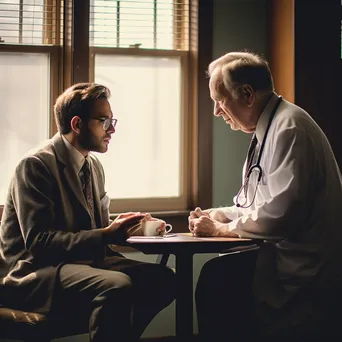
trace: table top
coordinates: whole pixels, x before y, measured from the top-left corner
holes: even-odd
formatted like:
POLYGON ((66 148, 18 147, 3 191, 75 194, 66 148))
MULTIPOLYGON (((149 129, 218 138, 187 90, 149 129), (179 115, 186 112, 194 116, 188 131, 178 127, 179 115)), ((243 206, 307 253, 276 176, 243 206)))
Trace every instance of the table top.
POLYGON ((167 253, 171 254, 188 253, 192 254, 199 253, 214 253, 234 247, 253 245, 259 243, 255 240, 251 239, 229 238, 223 237, 198 237, 194 236, 190 233, 178 233, 174 236, 166 237, 156 237, 134 236, 129 238, 126 245, 139 250, 146 254, 162 254, 167 253))

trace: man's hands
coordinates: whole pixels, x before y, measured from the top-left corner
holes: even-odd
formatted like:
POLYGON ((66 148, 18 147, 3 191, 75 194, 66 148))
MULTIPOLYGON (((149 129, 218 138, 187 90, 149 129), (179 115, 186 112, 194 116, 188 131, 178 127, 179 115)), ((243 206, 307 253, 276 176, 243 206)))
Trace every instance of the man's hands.
POLYGON ((199 218, 204 216, 205 217, 209 218, 210 216, 209 212, 204 211, 203 212, 201 208, 197 207, 194 211, 191 211, 189 216, 188 219, 189 226, 188 227, 190 231, 194 236, 195 234, 195 224, 199 218))
POLYGON ((219 210, 213 210, 210 212, 210 216, 212 219, 221 223, 227 223, 232 222, 226 216, 223 211, 219 210))
POLYGON ((151 218, 151 215, 149 214, 137 212, 138 213, 128 212, 129 213, 124 213, 117 216, 115 220, 107 227, 103 228, 103 232, 106 244, 123 243, 140 227, 141 221, 147 217, 151 218))
POLYGON ((189 225, 189 229, 192 234, 198 236, 216 236, 237 237, 237 234, 230 232, 229 229, 228 224, 230 221, 224 214, 223 212, 219 210, 204 211, 200 208, 198 206, 195 210, 190 212, 188 219, 189 225))

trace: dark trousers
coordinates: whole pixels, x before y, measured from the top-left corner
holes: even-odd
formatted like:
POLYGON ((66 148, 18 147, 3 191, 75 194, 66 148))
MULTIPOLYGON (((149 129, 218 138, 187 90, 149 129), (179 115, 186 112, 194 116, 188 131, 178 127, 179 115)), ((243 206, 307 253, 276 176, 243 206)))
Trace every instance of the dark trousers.
POLYGON ((94 342, 104 341, 119 342, 137 341, 150 322, 158 313, 172 302, 175 296, 175 276, 173 270, 159 264, 145 263, 117 256, 107 258, 100 264, 94 266, 78 264, 67 264, 62 266, 59 274, 58 295, 55 301, 54 310, 62 310, 73 319, 77 318, 89 321, 90 340, 94 342))
POLYGON ((274 308, 264 303, 259 303, 253 294, 252 286, 258 250, 220 256, 209 261, 202 268, 198 281, 195 294, 200 342, 219 342, 259 340, 267 342, 296 342, 341 340, 342 336, 339 317, 342 305, 342 272, 330 273, 328 277, 322 270, 312 283, 305 286, 300 290, 281 308, 274 308))
POLYGON ((247 341, 251 338, 255 339, 256 333, 256 326, 254 318, 254 310, 252 290, 253 274, 258 250, 255 250, 221 256, 210 260, 203 266, 197 283, 195 296, 200 340, 201 342, 242 341, 247 341))

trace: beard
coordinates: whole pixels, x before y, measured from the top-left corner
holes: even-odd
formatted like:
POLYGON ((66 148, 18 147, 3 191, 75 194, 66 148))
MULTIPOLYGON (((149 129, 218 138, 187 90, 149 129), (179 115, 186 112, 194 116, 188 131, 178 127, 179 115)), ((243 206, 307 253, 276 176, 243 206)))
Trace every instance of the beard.
POLYGON ((96 152, 103 153, 107 151, 107 145, 103 143, 103 138, 104 140, 105 136, 99 137, 95 136, 88 128, 89 127, 83 127, 78 137, 79 142, 80 146, 86 150, 96 152))

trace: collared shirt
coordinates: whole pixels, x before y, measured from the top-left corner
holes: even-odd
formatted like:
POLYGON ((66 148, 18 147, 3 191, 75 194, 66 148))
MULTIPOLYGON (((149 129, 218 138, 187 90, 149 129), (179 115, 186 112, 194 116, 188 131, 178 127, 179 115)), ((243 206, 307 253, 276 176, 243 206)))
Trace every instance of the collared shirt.
MULTIPOLYGON (((85 160, 87 160, 89 164, 90 167, 91 163, 91 159, 88 153, 87 157, 84 157, 82 153, 75 148, 66 138, 64 135, 61 135, 64 142, 69 153, 71 163, 73 168, 76 173, 80 185, 83 191, 86 200, 87 202, 87 196, 85 192, 85 180, 84 178, 85 176, 83 172, 82 168, 84 164, 85 160)), ((89 213, 92 218, 92 226, 96 228, 96 225, 94 215, 94 204, 91 204, 91 206, 89 209, 89 213)), ((91 173, 91 166, 89 170, 91 173)))
MULTIPOLYGON (((275 272, 273 281, 280 283, 286 291, 282 299, 277 295, 269 295, 269 302, 280 307, 286 300, 290 293, 294 293, 301 285, 313 278, 323 264, 329 260, 333 254, 339 250, 342 242, 342 230, 339 226, 341 221, 342 185, 340 172, 329 143, 323 132, 306 111, 284 99, 280 104, 271 124, 260 163, 263 173, 256 191, 255 202, 248 208, 239 208, 235 205, 230 207, 220 208, 230 220, 229 229, 243 238, 257 238, 274 242, 274 254, 268 256, 268 264, 274 263, 275 272)), ((256 133, 259 143, 263 140, 271 112, 277 101, 278 96, 274 93, 261 115, 256 126, 256 133)), ((255 192, 257 173, 251 175, 246 198, 251 198, 255 192)), ((239 203, 244 203, 243 192, 239 198, 239 203)))
MULTIPOLYGON (((68 141, 64 135, 61 135, 64 142, 69 153, 72 166, 78 176, 84 163, 85 158, 80 151, 79 151, 68 141)), ((89 155, 86 158, 89 163, 91 163, 91 161, 89 155)))

